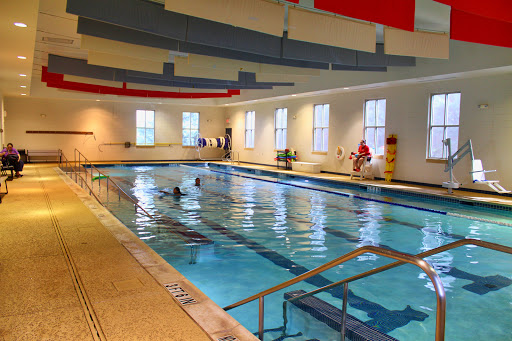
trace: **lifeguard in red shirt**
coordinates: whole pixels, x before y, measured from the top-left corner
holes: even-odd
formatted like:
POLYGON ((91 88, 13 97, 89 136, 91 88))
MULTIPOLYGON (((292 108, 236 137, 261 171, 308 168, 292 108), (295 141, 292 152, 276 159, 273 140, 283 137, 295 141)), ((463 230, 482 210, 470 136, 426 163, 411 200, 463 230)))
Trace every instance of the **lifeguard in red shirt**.
POLYGON ((353 160, 353 170, 360 173, 360 169, 366 157, 366 156, 371 155, 370 150, 370 149, 366 144, 365 140, 361 140, 358 149, 357 153, 352 152, 350 158, 354 159, 353 160))

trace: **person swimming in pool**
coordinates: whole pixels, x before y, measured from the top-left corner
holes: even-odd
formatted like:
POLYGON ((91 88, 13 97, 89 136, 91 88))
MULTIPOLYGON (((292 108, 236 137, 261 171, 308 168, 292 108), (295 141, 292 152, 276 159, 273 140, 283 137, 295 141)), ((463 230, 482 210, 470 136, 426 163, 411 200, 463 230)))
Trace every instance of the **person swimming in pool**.
POLYGON ((185 194, 181 192, 179 187, 175 187, 173 190, 173 194, 176 196, 180 196, 185 195, 185 194))
POLYGON ((200 178, 196 178, 195 181, 195 186, 201 186, 200 182, 200 178))
POLYGON ((169 191, 161 190, 159 192, 169 195, 182 196, 187 194, 182 193, 179 187, 175 187, 173 190, 173 193, 167 192, 169 191))

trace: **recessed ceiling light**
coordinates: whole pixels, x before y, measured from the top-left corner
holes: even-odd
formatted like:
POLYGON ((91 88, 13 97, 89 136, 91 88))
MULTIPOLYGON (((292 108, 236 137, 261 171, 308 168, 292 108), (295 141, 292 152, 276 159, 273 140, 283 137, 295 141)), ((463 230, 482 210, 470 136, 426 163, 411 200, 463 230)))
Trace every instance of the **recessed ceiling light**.
POLYGON ((23 96, 26 96, 26 94, 24 93, 20 94, 23 96))
POLYGON ((19 22, 14 23, 15 26, 20 27, 27 27, 27 25, 23 23, 19 22))
POLYGON ((296 94, 292 94, 294 95, 290 95, 293 97, 298 96, 296 94))
POLYGON ((22 88, 26 88, 26 86, 22 85, 23 86, 19 86, 22 88))
POLYGON ((99 102, 100 100, 99 99, 95 100, 99 102))
POLYGON ((19 76, 24 77, 26 77, 26 74, 19 74, 19 76))
POLYGON ((350 88, 346 87, 342 89, 348 90, 350 88))
POLYGON ((18 59, 23 59, 24 60, 28 58, 24 56, 23 56, 17 56, 18 59))

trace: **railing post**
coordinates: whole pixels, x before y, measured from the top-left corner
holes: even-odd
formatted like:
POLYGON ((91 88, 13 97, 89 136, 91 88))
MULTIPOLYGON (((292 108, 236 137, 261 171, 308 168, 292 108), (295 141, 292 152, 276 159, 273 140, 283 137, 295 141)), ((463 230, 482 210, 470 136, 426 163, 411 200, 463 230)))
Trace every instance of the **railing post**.
POLYGON ((341 341, 345 341, 346 321, 347 310, 348 290, 348 282, 344 283, 343 298, 342 309, 342 313, 341 332, 341 341))
POLYGON ((93 170, 92 163, 89 161, 90 166, 91 170, 91 187, 93 187, 93 170))
POLYGON ((262 340, 263 340, 264 336, 264 296, 260 296, 259 299, 259 339, 262 340))

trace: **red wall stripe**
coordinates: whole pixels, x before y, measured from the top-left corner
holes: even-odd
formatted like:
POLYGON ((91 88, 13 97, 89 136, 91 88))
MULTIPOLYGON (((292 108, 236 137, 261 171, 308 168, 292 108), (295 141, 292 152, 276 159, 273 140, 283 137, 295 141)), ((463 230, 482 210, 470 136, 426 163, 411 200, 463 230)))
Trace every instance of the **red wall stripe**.
POLYGON ((451 10, 450 35, 451 39, 477 43, 491 45, 506 47, 512 48, 512 23, 501 21, 499 21, 453 9, 451 10))
POLYGON ((414 31, 415 9, 415 0, 314 0, 315 8, 349 17, 386 25, 405 30, 414 31))
POLYGON ((47 87, 92 93, 103 94, 107 94, 123 96, 154 98, 193 98, 197 99, 202 98, 220 98, 231 97, 235 95, 240 95, 240 90, 228 90, 227 93, 188 93, 172 92, 156 91, 132 89, 127 89, 125 84, 123 84, 123 88, 118 88, 114 87, 91 84, 76 82, 64 81, 64 74, 53 73, 47 72, 47 67, 43 66, 42 71, 41 81, 47 83, 47 87))
POLYGON ((474 14, 480 16, 508 22, 512 23, 512 0, 440 0, 434 0, 436 1, 450 6, 454 9, 474 14))

